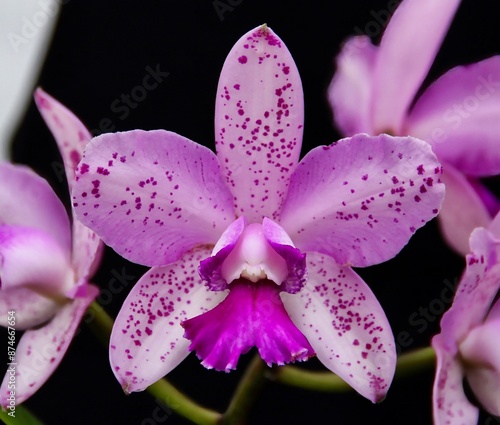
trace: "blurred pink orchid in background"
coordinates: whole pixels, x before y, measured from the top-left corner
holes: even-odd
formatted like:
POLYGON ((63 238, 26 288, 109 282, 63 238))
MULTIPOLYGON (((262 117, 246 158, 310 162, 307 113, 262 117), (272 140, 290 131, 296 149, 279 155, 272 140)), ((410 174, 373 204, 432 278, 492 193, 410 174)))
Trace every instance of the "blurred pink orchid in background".
MULTIPOLYGON (((98 292, 97 288, 87 283, 98 261, 99 238, 75 219, 72 225, 64 206, 45 180, 26 167, 7 164, 0 164, 0 256, 1 260, 0 277, 0 310, 5 321, 1 325, 25 331, 15 349, 15 380, 10 379, 8 370, 0 388, 0 404, 5 409, 9 404, 10 391, 9 382, 15 382, 15 403, 22 403, 42 386, 60 363, 84 313, 98 292)), ((34 95, 41 113, 56 139, 63 157, 69 188, 74 184, 74 169, 80 158, 84 147, 91 137, 87 130, 70 111, 39 89, 34 95)))
POLYGON ((446 196, 439 218, 444 237, 453 248, 464 255, 468 252, 468 242, 471 231, 476 227, 487 226, 500 207, 498 201, 477 179, 500 174, 500 56, 495 56, 471 65, 453 68, 433 83, 419 96, 419 91, 459 5, 459 0, 403 0, 393 16, 378 46, 374 46, 367 36, 353 37, 346 42, 337 59, 337 69, 329 89, 329 99, 333 110, 335 122, 342 133, 347 136, 362 132, 374 134, 412 135, 430 143, 444 167, 443 181, 446 185, 446 196))
POLYGON ((169 131, 133 131, 101 135, 90 142, 77 169, 77 181, 72 194, 76 215, 124 258, 152 267, 131 290, 115 322, 110 343, 110 359, 114 373, 126 392, 141 391, 171 371, 194 349, 206 367, 224 370, 235 369, 239 356, 255 346, 265 363, 283 364, 317 355, 320 361, 374 403, 384 398, 394 373, 396 354, 392 332, 381 306, 365 282, 350 268, 377 264, 395 256, 416 230, 437 214, 445 192, 440 180, 441 167, 428 144, 410 137, 356 135, 328 146, 318 146, 298 163, 303 133, 303 94, 299 74, 287 47, 266 25, 246 33, 231 50, 222 69, 216 98, 215 129, 217 154, 192 141, 169 131))
POLYGON ((500 304, 498 297, 500 286, 500 213, 488 228, 477 228, 472 234, 470 240, 471 253, 467 257, 467 267, 459 285, 451 309, 443 315, 441 322, 441 333, 433 338, 432 345, 436 352, 438 360, 433 397, 434 420, 436 425, 474 425, 478 423, 479 409, 470 402, 465 394, 462 382, 465 377, 479 404, 492 415, 500 416, 500 304))

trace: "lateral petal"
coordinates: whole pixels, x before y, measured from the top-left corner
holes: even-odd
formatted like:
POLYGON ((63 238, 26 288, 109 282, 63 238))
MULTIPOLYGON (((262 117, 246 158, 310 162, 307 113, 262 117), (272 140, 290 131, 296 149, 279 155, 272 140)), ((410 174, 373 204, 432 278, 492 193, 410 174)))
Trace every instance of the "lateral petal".
POLYGON ((36 228, 50 235, 59 243, 62 250, 70 253, 71 245, 71 236, 69 219, 64 206, 47 182, 26 166, 3 163, 0 166, 0 202, 0 224, 5 225, 24 226, 36 228))
POLYGON ((200 261, 211 254, 209 249, 203 248, 186 254, 177 262, 166 266, 152 268, 135 284, 124 303, 115 321, 110 342, 110 360, 113 372, 126 393, 141 391, 161 378, 175 368, 189 353, 189 340, 183 338, 184 331, 180 322, 215 307, 226 295, 226 291, 210 292, 202 283, 197 271, 200 261))
POLYGON ((245 215, 250 222, 260 222, 264 216, 276 219, 287 190, 289 179, 298 162, 302 142, 303 124, 303 93, 299 74, 292 57, 285 45, 270 28, 264 25, 250 31, 237 41, 227 58, 222 69, 217 92, 215 116, 215 133, 217 154, 229 187, 233 195, 237 216, 245 215))
MULTIPOLYGON (((22 403, 37 391, 48 379, 60 363, 88 306, 98 294, 98 288, 89 285, 89 290, 85 297, 75 299, 65 304, 52 319, 44 326, 40 328, 26 331, 21 338, 16 349, 16 364, 15 370, 16 382, 16 403, 22 403)), ((0 388, 0 404, 4 409, 8 404, 8 397, 11 391, 8 389, 9 377, 8 371, 0 388)))
POLYGON ((336 70, 328 91, 328 97, 333 113, 334 120, 343 135, 350 136, 359 133, 366 133, 373 134, 375 131, 373 127, 372 118, 373 72, 378 50, 371 42, 370 38, 366 36, 351 37, 346 41, 336 59, 336 70))
POLYGON ((499 142, 500 122, 498 115, 500 100, 500 56, 496 56, 470 65, 453 68, 442 76, 428 88, 417 102, 408 119, 407 128, 408 133, 427 141, 433 145, 433 149, 440 160, 451 164, 457 169, 470 176, 492 176, 500 173, 500 157, 499 142))
POLYGON ((432 339, 432 344, 437 356, 437 363, 436 372, 433 389, 433 416, 435 425, 476 425, 479 417, 479 409, 471 404, 465 395, 462 382, 464 374, 463 369, 453 353, 450 353, 443 345, 439 334, 432 339))
POLYGON ((484 203, 478 193, 465 176, 449 164, 445 164, 442 180, 446 188, 446 192, 443 204, 438 219, 444 238, 451 247, 464 256, 470 252, 469 243, 469 239, 472 232, 476 227, 487 227, 492 219, 484 203))
POLYGON ((318 251, 331 256, 340 264, 347 264, 360 267, 376 264, 390 259, 400 251, 414 232, 437 214, 444 196, 444 185, 440 183, 441 167, 427 143, 411 137, 371 136, 360 134, 340 141, 333 145, 316 147, 305 156, 292 176, 288 195, 282 211, 280 224, 302 252, 318 251))
POLYGON ((329 369, 338 375, 362 395, 375 403, 384 399, 393 377, 396 364, 396 354, 394 338, 385 314, 377 299, 367 285, 351 268, 340 266, 330 257, 314 252, 307 252, 307 263, 309 278, 307 283, 299 293, 292 295, 285 293, 281 294, 286 309, 295 324, 307 338, 317 354, 319 360, 329 369))
POLYGON ((74 209, 79 219, 99 235, 103 241, 124 257, 136 263, 153 266, 168 264, 178 259, 186 252, 198 245, 215 244, 222 233, 234 219, 232 196, 222 180, 218 160, 210 150, 174 133, 161 130, 147 131, 136 130, 127 132, 104 134, 94 139, 88 146, 77 171, 78 178, 73 193, 74 209))
POLYGON ((405 0, 400 3, 386 28, 380 44, 373 78, 374 88, 372 108, 374 123, 374 127, 378 133, 390 130, 394 134, 401 134, 403 122, 409 107, 426 76, 431 66, 459 5, 461 0, 405 0), (426 29, 422 32, 422 22, 426 22, 426 29))

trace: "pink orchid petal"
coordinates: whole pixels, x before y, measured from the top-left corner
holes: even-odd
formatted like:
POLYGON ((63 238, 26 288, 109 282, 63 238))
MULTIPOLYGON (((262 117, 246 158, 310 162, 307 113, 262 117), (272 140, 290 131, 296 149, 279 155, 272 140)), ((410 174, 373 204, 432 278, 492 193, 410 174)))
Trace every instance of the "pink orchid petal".
POLYGON ((336 60, 337 67, 332 81, 328 89, 328 96, 333 112, 335 122, 342 133, 347 136, 365 132, 370 134, 374 133, 371 114, 371 107, 373 91, 373 72, 377 51, 377 47, 372 44, 370 38, 365 36, 357 36, 347 40, 336 60))
POLYGON ((94 139, 88 146, 77 171, 78 180, 73 191, 74 209, 79 219, 98 234, 109 245, 124 257, 136 263, 154 266, 168 264, 176 260, 193 246, 215 243, 228 225, 234 220, 232 196, 221 178, 217 158, 210 150, 174 133, 161 130, 149 131, 134 130, 129 132, 104 134, 94 139))
POLYGON ((245 34, 235 45, 229 54, 222 69, 217 92, 215 118, 215 133, 217 153, 230 189, 233 194, 237 215, 245 215, 250 222, 260 222, 264 216, 276 219, 285 196, 289 178, 298 162, 302 140, 303 126, 303 93, 299 74, 292 57, 285 45, 270 28, 264 25, 245 34))
POLYGON ((73 236, 72 265, 74 270, 75 276, 74 280, 75 284, 83 283, 93 276, 94 273, 97 269, 103 254, 104 246, 101 241, 101 240, 92 230, 85 226, 76 218, 73 222, 73 236))
POLYGON ((433 413, 435 425, 476 425, 479 417, 479 409, 471 404, 468 400, 464 392, 462 383, 463 377, 463 371, 461 365, 453 354, 448 352, 444 347, 441 340, 440 335, 433 337, 432 344, 437 356, 437 364, 436 373, 433 390, 433 413))
MULTIPOLYGON (((40 88, 35 91, 34 97, 39 110, 57 143, 63 160, 68 185, 71 192, 74 185, 76 168, 82 157, 84 148, 92 138, 91 134, 77 117, 63 105, 40 88)), ((78 220, 74 220, 72 225, 73 257, 72 261, 76 276, 76 281, 88 278, 93 264, 98 262, 100 239, 89 229, 81 224, 78 220)))
POLYGON ((408 241, 412 234, 438 213, 444 194, 444 185, 439 182, 441 167, 427 142, 410 137, 404 138, 385 135, 373 137, 361 134, 326 147, 322 146, 315 148, 304 157, 291 179, 289 193, 282 210, 281 224, 301 251, 319 251, 331 256, 339 263, 362 267, 386 261, 396 255, 408 241))
POLYGON ((408 133, 432 143, 436 154, 441 160, 450 163, 465 174, 476 176, 486 176, 500 174, 500 152, 498 148, 500 140, 500 123, 498 111, 500 102, 500 56, 496 56, 471 65, 453 68, 431 85, 417 102, 409 117, 407 127, 408 133))
POLYGON ((397 8, 388 25, 381 40, 373 78, 374 88, 372 109, 375 129, 379 132, 391 131, 395 134, 401 134, 402 125, 408 109, 414 97, 425 78, 432 63, 447 32, 460 1, 456 0, 404 0, 397 8), (425 31, 422 30, 422 22, 425 22, 425 31))
POLYGON ((57 242, 49 235, 35 228, 0 225, 0 287, 2 291, 17 288, 23 286, 36 290, 42 294, 58 296, 62 296, 72 282, 73 276, 69 262, 68 253, 62 250, 57 242))
POLYGON ((189 341, 183 337, 184 331, 180 324, 182 320, 195 316, 214 307, 226 296, 226 292, 209 292, 199 278, 197 269, 200 261, 210 255, 209 248, 203 248, 184 255, 181 260, 167 266, 152 268, 135 284, 124 303, 116 319, 111 336, 110 347, 110 360, 112 369, 125 392, 142 391, 175 368, 188 354, 189 341))
POLYGON ((456 341, 461 341, 467 334, 469 330, 483 322, 500 287, 500 264, 496 263, 500 252, 500 240, 494 238, 490 232, 482 227, 473 231, 470 239, 471 253, 466 258, 466 269, 458 287, 452 307, 444 314, 441 321, 442 337, 442 344, 449 352, 456 352, 456 341))
POLYGON ((396 362, 395 342, 390 326, 380 304, 365 282, 351 268, 338 266, 333 259, 318 253, 307 252, 307 260, 309 277, 308 282, 298 294, 291 295, 286 293, 281 294, 285 306, 292 320, 308 339, 317 354, 319 360, 329 369, 337 374, 363 396, 374 402, 379 402, 384 398, 394 375, 396 362))
POLYGON ((18 287, 8 290, 1 289, 0 294, 0 316, 2 319, 0 326, 7 327, 8 325, 7 320, 9 311, 15 311, 16 325, 16 330, 25 330, 43 324, 54 316, 61 306, 60 301, 47 297, 36 292, 31 289, 24 287, 18 287))
POLYGON ((472 390, 477 399, 483 408, 491 414, 496 416, 500 416, 500 338, 498 337, 500 325, 500 303, 497 302, 485 323, 471 330, 467 336, 460 344, 460 353, 465 365, 465 374, 472 390))
MULTIPOLYGON (((66 303, 58 312, 51 321, 41 328, 26 331, 21 338, 16 349, 16 403, 19 404, 23 402, 36 392, 48 379, 60 363, 88 306, 97 295, 99 290, 95 287, 90 286, 86 298, 79 298, 66 303)), ((8 406, 8 397, 10 392, 8 388, 9 372, 7 372, 0 388, 0 405, 4 407, 8 406)))
POLYGON ((438 218, 442 233, 448 244, 460 254, 465 255, 470 252, 469 243, 469 239, 472 231, 477 227, 487 227, 491 221, 491 217, 487 209, 478 193, 463 174, 447 163, 444 167, 444 172, 442 176, 442 182, 445 184, 446 192, 443 204, 438 218))
POLYGON ((80 161, 85 147, 92 137, 88 130, 74 114, 59 102, 45 92, 41 88, 37 88, 34 94, 35 101, 44 120, 56 140, 63 160, 69 188, 71 191, 75 178, 75 169, 80 161))
POLYGON ((238 280, 232 283, 229 294, 222 302, 213 309, 201 315, 185 321, 181 324, 186 330, 185 336, 192 341, 189 349, 195 351, 205 367, 228 372, 236 367, 240 355, 245 353, 255 346, 258 350, 261 357, 269 366, 273 364, 281 365, 295 361, 303 361, 314 355, 314 351, 304 336, 291 321, 279 297, 279 289, 274 282, 263 280, 254 283, 247 280, 238 280))
POLYGON ((3 163, 0 167, 0 204, 0 224, 4 225, 25 226, 33 227, 51 235, 64 251, 70 252, 71 246, 71 239, 69 218, 63 205, 46 181, 27 167, 3 163))

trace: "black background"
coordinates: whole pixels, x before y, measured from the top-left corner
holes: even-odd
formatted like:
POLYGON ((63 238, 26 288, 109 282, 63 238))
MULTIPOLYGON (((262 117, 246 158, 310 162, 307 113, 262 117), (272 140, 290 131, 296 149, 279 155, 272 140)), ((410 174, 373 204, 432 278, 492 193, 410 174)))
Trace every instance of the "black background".
MULTIPOLYGON (((219 16, 212 1, 109 0, 105 2, 69 0, 64 2, 56 31, 38 83, 48 92, 70 108, 92 130, 99 133, 112 123, 114 131, 136 129, 169 129, 209 147, 214 148, 213 123, 215 95, 220 70, 228 52, 240 36, 262 23, 267 23, 287 45, 295 60, 303 81, 305 97, 305 126, 303 154, 315 146, 332 143, 340 137, 333 125, 325 92, 334 72, 333 60, 344 38, 361 30, 378 40, 381 30, 380 19, 394 1, 337 1, 333 2, 221 0, 222 4, 233 5, 219 16), (112 103, 141 83, 148 67, 158 66, 170 75, 122 119, 111 108, 112 103)), ((110 370, 107 353, 87 327, 83 324, 60 367, 41 390, 26 403, 46 424, 121 424, 148 425, 156 423, 183 424, 188 422, 163 408, 147 393, 136 393, 126 397, 110 370)), ((418 233, 396 258, 382 265, 358 271, 372 287, 386 311, 403 352, 426 345, 438 329, 438 316, 448 304, 450 295, 446 288, 459 278, 464 261, 448 249, 439 237, 436 223, 432 222, 418 233)), ((361 425, 374 422, 388 424, 431 424, 431 392, 433 369, 414 377, 395 381, 384 402, 374 405, 355 393, 341 394, 310 392, 269 382, 260 396, 249 420, 253 424, 267 423, 361 425)), ((451 67, 476 61, 500 52, 500 35, 498 28, 500 6, 493 1, 464 1, 430 73, 427 83, 451 67)), ((55 164, 60 161, 55 143, 32 103, 13 141, 13 160, 29 165, 49 180, 58 194, 67 202, 67 190, 55 164)), ((208 407, 224 410, 251 354, 241 358, 238 370, 229 374, 205 370, 193 354, 169 375, 169 379, 193 398, 208 407)), ((139 278, 146 269, 127 262, 108 249, 95 281, 104 291, 99 300, 110 314, 115 315, 134 282, 111 290, 112 270, 139 278)), ((500 423, 484 415, 480 424, 500 423)), ((306 367, 322 368, 314 359, 306 367)), ((422 31, 426 31, 427 22, 420 22, 422 31)), ((492 180, 491 187, 499 186, 492 180)))

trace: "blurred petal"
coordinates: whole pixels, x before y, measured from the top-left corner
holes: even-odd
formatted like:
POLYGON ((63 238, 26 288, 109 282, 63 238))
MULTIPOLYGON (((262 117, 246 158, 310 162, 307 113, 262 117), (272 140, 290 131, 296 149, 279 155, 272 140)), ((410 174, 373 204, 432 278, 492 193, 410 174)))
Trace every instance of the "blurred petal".
POLYGON ((467 255, 466 260, 467 266, 464 274, 457 289, 453 305, 443 316, 441 321, 442 337, 441 344, 449 351, 456 351, 456 341, 461 341, 468 334, 469 330, 483 322, 500 287, 500 266, 498 262, 500 251, 500 241, 494 238, 490 232, 482 227, 474 230, 470 238, 471 254, 467 255))
POLYGON ((122 256, 136 263, 148 265, 162 265, 171 263, 196 245, 214 244, 226 228, 234 219, 232 196, 222 180, 216 156, 208 149, 176 134, 162 130, 148 131, 135 130, 128 132, 104 134, 94 139, 88 146, 77 171, 78 179, 72 196, 76 213, 83 224, 89 227, 122 256))
POLYGON ((371 108, 373 89, 373 72, 377 49, 371 42, 370 38, 365 36, 359 36, 348 39, 337 57, 337 67, 332 81, 328 89, 328 98, 333 111, 334 120, 343 135, 349 136, 359 133, 375 133, 372 123, 371 108))
MULTIPOLYGON (((50 322, 40 328, 26 331, 20 340, 16 350, 16 403, 19 404, 23 402, 36 392, 48 379, 60 363, 88 306, 98 294, 97 288, 89 286, 88 295, 84 298, 79 298, 65 304, 50 322)), ((7 372, 0 389, 0 406, 7 407, 10 390, 8 389, 9 373, 7 372)))
POLYGON ((0 292, 0 316, 2 319, 0 326, 7 327, 7 323, 8 311, 16 311, 16 330, 25 330, 43 324, 54 316, 61 306, 61 300, 56 300, 37 293, 31 289, 24 287, 17 287, 7 290, 2 289, 0 292))
POLYGON ((408 241, 412 234, 438 213, 444 194, 444 186, 439 182, 441 167, 427 143, 411 137, 403 138, 384 135, 373 137, 361 134, 326 147, 316 147, 305 156, 291 179, 289 193, 284 205, 280 223, 302 252, 317 251, 330 255, 339 263, 362 267, 386 261, 396 255, 408 241))
POLYGON ((99 237, 90 229, 84 225, 76 218, 73 222, 73 239, 72 264, 75 275, 74 281, 77 285, 90 279, 97 268, 103 252, 103 245, 99 237))
POLYGON ((389 23, 383 35, 380 45, 373 78, 374 82, 373 104, 374 124, 377 133, 388 131, 400 134, 406 113, 418 90, 424 80, 450 25, 460 0, 405 0, 400 3, 389 23), (425 31, 421 25, 425 21, 425 31))
POLYGON ((437 356, 437 367, 433 390, 433 412, 435 425, 476 425, 479 417, 479 409, 471 404, 468 400, 464 392, 462 383, 463 377, 463 371, 461 366, 457 359, 442 346, 440 335, 433 337, 432 344, 437 356))
POLYGON ((459 253, 464 256, 470 252, 469 243, 469 239, 472 232, 476 227, 487 227, 492 219, 487 209, 478 193, 463 174, 458 171, 446 163, 442 177, 442 182, 445 184, 446 192, 442 208, 438 217, 441 230, 445 239, 449 245, 459 253))
POLYGON ((204 248, 184 255, 181 260, 167 266, 152 268, 135 284, 124 303, 116 319, 111 336, 110 345, 110 360, 112 369, 125 392, 142 391, 175 368, 188 354, 189 341, 183 337, 184 330, 181 326, 181 321, 204 312, 214 307, 226 296, 226 292, 209 292, 199 278, 197 269, 200 261, 210 255, 210 249, 204 248))
POLYGON ((34 289, 42 294, 50 294, 61 297, 74 280, 69 262, 69 253, 62 250, 57 242, 49 235, 37 229, 25 227, 11 226, 0 226, 0 287, 2 291, 16 288, 23 286, 34 289))
POLYGON ((64 106, 40 88, 38 88, 34 95, 35 101, 42 116, 54 137, 58 145, 63 160, 68 186, 71 191, 75 180, 75 169, 80 161, 85 147, 92 137, 88 130, 74 114, 64 106))
POLYGON ((215 132, 217 153, 230 189, 233 194, 237 215, 245 215, 250 222, 260 222, 264 216, 276 219, 285 196, 289 178, 298 162, 302 140, 303 126, 303 93, 299 74, 292 57, 285 45, 270 28, 264 25, 245 34, 235 45, 229 54, 222 69, 217 92, 215 118, 215 132))
POLYGON ((497 302, 491 315, 496 316, 493 320, 489 319, 483 324, 478 326, 470 331, 466 338, 460 344, 460 353, 465 365, 465 373, 471 388, 482 407, 490 413, 496 416, 500 416, 500 340, 499 336, 500 322, 500 303, 497 302))
POLYGON ((451 164, 463 173, 474 176, 486 176, 500 174, 500 121, 499 117, 500 99, 500 56, 496 56, 471 65, 453 68, 431 85, 417 102, 409 117, 407 127, 408 133, 432 143, 436 154, 442 161, 451 164))
POLYGON ((295 295, 281 294, 285 306, 292 320, 308 339, 317 354, 319 360, 329 369, 338 375, 362 395, 373 402, 379 402, 384 398, 394 375, 396 362, 395 342, 390 326, 380 304, 365 282, 351 268, 338 266, 332 258, 316 253, 307 252, 307 259, 309 279, 302 291, 295 295))
POLYGON ((231 284, 230 291, 227 297, 213 309, 201 315, 185 321, 181 324, 186 330, 185 337, 192 341, 189 349, 195 351, 205 367, 228 372, 236 367, 240 355, 245 353, 255 346, 258 350, 261 357, 269 366, 273 364, 281 365, 292 362, 305 360, 314 355, 314 351, 304 336, 291 321, 279 296, 279 287, 273 282, 264 280, 254 283, 247 280, 237 280, 231 284))
POLYGON ((0 167, 0 202, 0 224, 31 227, 36 228, 50 235, 58 242, 63 250, 69 252, 71 248, 71 239, 69 219, 64 206, 46 181, 27 167, 3 163, 0 167))

